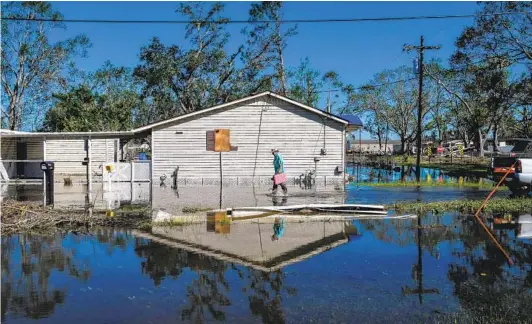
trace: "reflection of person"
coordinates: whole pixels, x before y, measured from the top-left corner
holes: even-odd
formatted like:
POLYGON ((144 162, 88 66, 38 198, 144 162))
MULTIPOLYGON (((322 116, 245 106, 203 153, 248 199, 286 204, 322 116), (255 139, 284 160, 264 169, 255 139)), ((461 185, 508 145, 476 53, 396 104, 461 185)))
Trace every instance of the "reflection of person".
POLYGON ((272 236, 272 241, 279 240, 279 239, 284 233, 284 218, 278 217, 275 220, 273 227, 274 234, 272 236))
MULTIPOLYGON (((274 167, 275 174, 280 174, 284 173, 284 162, 283 158, 277 149, 272 149, 271 152, 274 157, 273 163, 274 167)), ((287 192, 287 188, 284 182, 279 184, 280 185, 282 189, 284 194, 288 193, 287 192)), ((278 185, 274 182, 272 192, 274 194, 276 193, 278 185)))
POLYGON ((285 206, 287 202, 287 198, 286 196, 282 197, 282 199, 280 203, 279 200, 277 196, 272 196, 273 207, 274 206, 285 206))

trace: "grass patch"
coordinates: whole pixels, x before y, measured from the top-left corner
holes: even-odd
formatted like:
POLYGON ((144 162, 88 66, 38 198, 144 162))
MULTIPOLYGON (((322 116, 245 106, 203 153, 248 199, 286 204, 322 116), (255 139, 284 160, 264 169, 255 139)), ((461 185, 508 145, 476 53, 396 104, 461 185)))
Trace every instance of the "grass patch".
MULTIPOLYGON (((474 213, 479 208, 484 200, 456 200, 452 201, 428 202, 401 202, 385 206, 389 209, 393 209, 399 212, 432 212, 435 214, 439 214, 448 211, 458 211, 466 213, 474 213)), ((496 198, 489 200, 484 209, 485 212, 506 212, 510 213, 515 212, 532 212, 532 199, 526 197, 524 198, 496 198)))
POLYGON ((226 218, 228 219, 223 219, 219 221, 217 221, 215 222, 223 226, 224 225, 230 225, 232 222, 231 218, 226 218))
POLYGON ((189 214, 211 211, 213 208, 202 206, 186 206, 182 208, 182 213, 189 214))
POLYGON ((147 212, 149 209, 149 207, 144 205, 122 205, 116 210, 114 211, 117 213, 138 213, 147 212))
MULTIPOLYGON (((476 182, 454 181, 445 181, 441 182, 437 181, 425 181, 418 183, 414 181, 397 181, 393 182, 373 182, 363 183, 364 186, 377 187, 449 187, 470 188, 485 189, 490 190, 494 188, 494 183, 482 181, 476 182)), ((500 191, 505 191, 509 188, 502 186, 497 189, 500 191)))
MULTIPOLYGON (((459 175, 472 175, 480 177, 486 177, 487 175, 489 163, 482 161, 464 162, 466 161, 456 161, 456 158, 452 163, 449 161, 443 161, 441 162, 433 161, 430 163, 427 161, 422 161, 419 165, 424 168, 438 169, 459 175)), ((416 166, 415 160, 396 159, 396 164, 404 166, 416 166)))
POLYGON ((152 222, 151 224, 152 226, 165 227, 180 227, 188 224, 191 222, 188 222, 182 219, 170 219, 172 220, 167 220, 159 222, 152 222))

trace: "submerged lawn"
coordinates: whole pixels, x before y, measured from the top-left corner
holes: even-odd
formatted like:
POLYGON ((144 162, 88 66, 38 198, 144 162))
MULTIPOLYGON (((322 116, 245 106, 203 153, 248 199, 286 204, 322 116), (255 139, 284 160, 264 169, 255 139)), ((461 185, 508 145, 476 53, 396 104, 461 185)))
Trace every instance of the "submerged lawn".
MULTIPOLYGON (((384 182, 371 182, 363 183, 364 186, 377 187, 448 187, 488 189, 493 189, 495 185, 493 182, 488 182, 481 180, 477 182, 453 181, 425 181, 418 183, 415 181, 406 181, 384 182)), ((505 191, 509 188, 502 186, 497 189, 499 191, 505 191)))
MULTIPOLYGON (((454 200, 456 201, 425 202, 400 202, 385 206, 389 209, 394 209, 398 211, 419 212, 425 212, 442 213, 445 211, 454 210, 458 210, 462 212, 469 212, 474 213, 479 208, 484 200, 454 200)), ((488 201, 484 209, 487 212, 501 212, 510 213, 519 212, 523 213, 532 212, 532 199, 528 197, 522 198, 494 198, 488 201)))

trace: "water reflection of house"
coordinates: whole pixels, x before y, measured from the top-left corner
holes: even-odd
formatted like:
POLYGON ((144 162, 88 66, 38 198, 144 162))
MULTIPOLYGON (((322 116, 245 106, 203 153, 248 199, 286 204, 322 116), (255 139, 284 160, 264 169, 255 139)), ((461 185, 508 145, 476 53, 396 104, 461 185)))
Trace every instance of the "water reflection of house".
POLYGON ((279 240, 272 241, 273 227, 271 223, 232 223, 230 233, 220 234, 211 231, 208 223, 196 224, 177 228, 161 227, 153 227, 151 233, 135 232, 137 236, 144 237, 159 243, 215 258, 221 260, 240 264, 264 271, 273 271, 308 258, 346 243, 349 241, 349 235, 353 234, 353 229, 342 222, 307 222, 303 223, 286 223, 284 234, 279 240))

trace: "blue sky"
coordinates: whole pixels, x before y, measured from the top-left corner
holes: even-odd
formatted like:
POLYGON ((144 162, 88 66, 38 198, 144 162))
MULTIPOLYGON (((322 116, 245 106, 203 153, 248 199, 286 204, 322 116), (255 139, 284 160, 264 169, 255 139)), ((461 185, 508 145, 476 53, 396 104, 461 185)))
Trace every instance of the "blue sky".
MULTIPOLYGON (((414 53, 403 53, 402 48, 405 43, 414 44, 419 43, 420 36, 424 34, 426 45, 443 45, 441 50, 427 52, 426 59, 439 58, 446 62, 454 50, 454 42, 465 26, 472 24, 473 18, 461 19, 344 23, 299 24, 298 34, 289 40, 285 59, 288 66, 297 66, 302 58, 309 57, 312 66, 323 72, 330 70, 338 72, 343 80, 356 86, 362 85, 378 72, 405 64, 411 66, 414 53)), ((138 57, 141 46, 148 44, 151 38, 156 36, 168 44, 184 44, 184 25, 168 24, 99 24, 77 23, 68 25, 67 31, 53 34, 56 38, 84 33, 89 37, 93 45, 89 52, 89 57, 77 61, 80 67, 89 71, 99 68, 106 60, 110 60, 113 64, 134 67, 138 62, 138 57)), ((285 2, 284 13, 286 19, 350 18, 460 14, 474 14, 478 7, 476 2, 285 2)), ((64 18, 77 19, 165 20, 177 20, 183 18, 176 12, 178 2, 53 2, 54 7, 64 14, 64 18)), ((237 20, 247 20, 250 2, 226 2, 226 17, 237 20)), ((245 26, 238 24, 228 26, 232 36, 228 49, 235 49, 244 39, 239 31, 245 26)))

